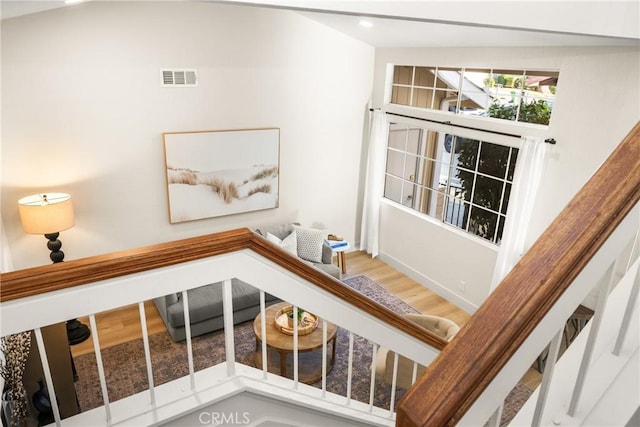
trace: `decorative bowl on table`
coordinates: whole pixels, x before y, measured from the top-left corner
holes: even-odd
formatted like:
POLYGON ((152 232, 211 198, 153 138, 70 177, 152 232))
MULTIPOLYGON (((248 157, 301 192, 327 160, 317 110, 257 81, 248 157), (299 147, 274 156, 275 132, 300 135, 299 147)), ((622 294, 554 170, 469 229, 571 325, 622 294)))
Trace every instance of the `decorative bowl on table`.
MULTIPOLYGON (((293 306, 289 305, 279 310, 275 315, 275 324, 278 330, 283 333, 289 335, 294 335, 293 315, 292 317, 293 310, 293 306)), ((318 326, 318 316, 298 308, 298 312, 302 311, 302 314, 298 313, 300 317, 300 321, 298 324, 298 335, 307 335, 314 331, 318 326)))

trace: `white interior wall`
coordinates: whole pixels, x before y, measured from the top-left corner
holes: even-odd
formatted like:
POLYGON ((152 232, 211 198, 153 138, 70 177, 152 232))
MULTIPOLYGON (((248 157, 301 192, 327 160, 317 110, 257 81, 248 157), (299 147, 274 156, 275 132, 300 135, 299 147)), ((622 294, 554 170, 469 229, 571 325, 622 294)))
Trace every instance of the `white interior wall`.
MULTIPOLYGON (((376 54, 376 68, 374 88, 374 106, 381 107, 384 97, 385 70, 388 64, 469 67, 499 67, 521 69, 551 69, 560 71, 557 96, 548 134, 558 141, 552 149, 528 233, 529 246, 537 238, 602 163, 640 118, 640 106, 637 96, 640 91, 640 48, 568 48, 497 48, 377 49, 376 54)), ((473 237, 461 241, 458 232, 433 221, 418 218, 397 205, 383 203, 380 245, 381 256, 461 307, 471 311, 486 299, 495 262, 496 249, 480 243, 473 237), (404 239, 400 245, 398 238, 404 239)))
POLYGON ((240 227, 295 220, 307 225, 320 221, 331 231, 353 241, 355 234, 359 171, 366 107, 371 95, 374 49, 290 11, 194 2, 93 2, 2 21, 2 218, 16 269, 49 263, 45 237, 24 234, 20 225, 16 200, 25 195, 48 191, 70 192, 74 201, 76 225, 60 234, 67 260, 240 227), (174 131, 238 129, 280 127, 280 206, 276 209, 170 225, 168 219, 162 133, 174 131), (160 68, 198 68, 200 85, 196 88, 160 88, 160 68))

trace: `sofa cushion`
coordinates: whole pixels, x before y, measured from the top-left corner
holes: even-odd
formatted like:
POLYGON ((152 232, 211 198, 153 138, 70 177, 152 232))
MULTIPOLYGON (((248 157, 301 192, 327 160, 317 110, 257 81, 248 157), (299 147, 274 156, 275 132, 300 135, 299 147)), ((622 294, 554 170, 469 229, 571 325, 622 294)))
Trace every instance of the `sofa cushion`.
POLYGON ((267 240, 275 244, 284 250, 294 255, 297 255, 297 233, 294 229, 290 234, 283 239, 281 239, 269 232, 267 232, 267 240))
POLYGON ((266 238, 269 232, 273 235, 282 240, 286 238, 294 229, 294 225, 298 225, 298 223, 287 223, 283 224, 267 226, 264 226, 257 229, 256 230, 257 233, 266 238))
MULTIPOLYGON (((191 323, 197 323, 212 318, 222 316, 223 312, 222 293, 223 282, 219 282, 192 289, 188 291, 190 319, 191 323)), ((232 281, 232 288, 233 310, 236 311, 260 304, 259 299, 259 290, 250 284, 234 278, 232 281)), ((167 305, 167 312, 168 322, 174 327, 184 326, 184 321, 183 302, 181 296, 178 301, 171 305, 167 305)), ((267 300, 274 297, 268 296, 267 300)))
POLYGON ((306 260, 316 263, 322 263, 323 245, 326 233, 322 230, 315 229, 298 226, 295 227, 297 235, 297 252, 299 257, 306 260))

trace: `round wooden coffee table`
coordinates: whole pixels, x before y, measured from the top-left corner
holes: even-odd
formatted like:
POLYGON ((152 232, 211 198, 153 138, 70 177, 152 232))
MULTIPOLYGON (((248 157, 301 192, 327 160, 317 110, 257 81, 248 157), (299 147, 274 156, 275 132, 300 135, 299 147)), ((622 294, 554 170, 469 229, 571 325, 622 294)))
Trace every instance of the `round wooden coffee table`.
MULTIPOLYGON (((293 375, 293 336, 281 332, 275 324, 275 317, 283 307, 291 304, 284 302, 268 306, 265 311, 266 319, 266 336, 268 371, 292 379, 293 375), (272 357, 278 354, 278 358, 272 357)), ((319 319, 318 326, 312 333, 298 336, 298 380, 303 383, 312 384, 322 379, 322 373, 323 321, 319 319)), ((335 361, 337 325, 327 323, 327 373, 331 370, 335 361)), ((256 338, 255 363, 257 368, 262 369, 262 317, 260 313, 254 321, 253 327, 256 338)))

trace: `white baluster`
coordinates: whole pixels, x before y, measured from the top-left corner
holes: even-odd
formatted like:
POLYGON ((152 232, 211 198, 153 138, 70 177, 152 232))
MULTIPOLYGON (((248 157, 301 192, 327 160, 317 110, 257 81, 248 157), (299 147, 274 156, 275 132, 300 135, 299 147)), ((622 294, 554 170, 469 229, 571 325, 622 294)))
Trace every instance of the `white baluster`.
POLYGON ((298 359, 298 326, 299 326, 297 321, 298 317, 298 310, 299 310, 297 306, 293 306, 293 341, 293 365, 294 385, 294 389, 297 389, 299 384, 298 359))
POLYGON ((99 341, 97 324, 93 313, 89 318, 92 334, 93 343, 96 359, 101 389, 102 394, 103 398, 107 422, 110 422, 112 418, 111 413, 105 374, 104 375, 104 370, 99 341))
POLYGON ((352 384, 353 362, 353 356, 354 336, 353 332, 349 332, 348 368, 347 373, 347 395, 346 404, 350 406, 351 398, 352 384))
POLYGON ((604 276, 605 280, 601 284, 593 316, 591 320, 591 326, 587 340, 584 353, 581 362, 569 407, 567 414, 572 417, 575 415, 583 389, 586 377, 593 353, 601 322, 611 286, 615 278, 616 263, 612 263, 607 270, 604 276))
MULTIPOLYGON (((322 336, 323 343, 322 348, 322 399, 326 398, 327 369, 327 358, 328 354, 327 337, 327 331, 328 325, 327 321, 323 319, 322 322, 322 329, 323 327, 322 336)), ((333 344, 335 347, 335 340, 333 344)))
POLYGON ((542 380, 540 387, 540 391, 537 399, 532 422, 532 427, 541 427, 542 417, 547 400, 553 374, 557 360, 564 329, 564 325, 554 337, 549 346, 549 353, 548 353, 542 380))
POLYGON ((154 383, 152 366, 150 352, 150 348, 148 339, 148 335, 146 321, 146 316, 144 306, 144 302, 138 302, 141 325, 142 335, 144 347, 145 357, 148 379, 150 398, 150 403, 154 406, 156 405, 155 394, 155 388, 154 383))
POLYGON ((498 427, 500 426, 501 418, 503 410, 504 405, 504 401, 500 403, 500 404, 491 416, 487 421, 485 427, 498 427))
POLYGON ((627 303, 621 324, 621 325, 612 353, 617 356, 619 356, 628 331, 633 311, 636 306, 640 285, 640 264, 638 264, 638 268, 636 269, 634 282, 627 303))
POLYGON ((266 311, 265 292, 262 290, 260 290, 260 296, 261 328, 261 352, 263 372, 263 377, 266 381, 268 374, 267 344, 266 318, 266 311))
POLYGON ((390 417, 394 417, 393 416, 395 408, 395 399, 397 383, 398 365, 399 360, 399 356, 397 352, 394 352, 394 359, 393 366, 392 381, 390 401, 390 405, 389 412, 390 417))
POLYGON ((232 294, 232 279, 227 279, 223 281, 223 312, 225 341, 225 349, 227 370, 227 374, 230 378, 235 375, 235 358, 234 335, 233 307, 232 294))
POLYGON ((56 426, 61 426, 61 418, 54 387, 45 347, 42 335, 42 331, 39 327, 34 330, 39 351, 48 391, 50 397, 50 401, 53 411, 56 426))
POLYGON ((188 364, 190 380, 190 384, 191 390, 195 390, 195 383, 194 366, 192 348, 191 330, 190 319, 190 312, 189 307, 188 294, 186 290, 181 292, 183 303, 184 321, 186 338, 187 350, 188 364))
POLYGON ((369 412, 372 412, 374 403, 375 382, 376 374, 376 368, 375 364, 376 362, 376 358, 379 346, 375 342, 372 345, 372 353, 371 370, 370 389, 370 393, 369 412))

